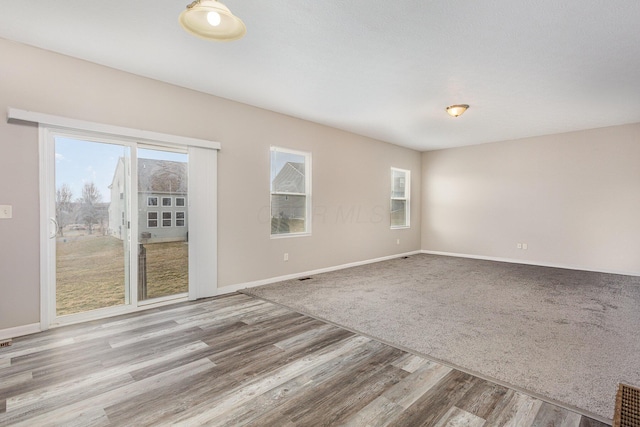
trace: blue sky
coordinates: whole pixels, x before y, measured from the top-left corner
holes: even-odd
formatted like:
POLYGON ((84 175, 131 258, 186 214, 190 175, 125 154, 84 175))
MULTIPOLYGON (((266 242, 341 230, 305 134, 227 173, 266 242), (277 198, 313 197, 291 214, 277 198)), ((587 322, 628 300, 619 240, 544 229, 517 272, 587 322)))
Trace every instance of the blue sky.
MULTIPOLYGON (((66 182, 71 189, 74 201, 81 196, 84 184, 88 182, 94 182, 102 195, 102 202, 110 202, 110 192, 108 188, 112 181, 117 162, 120 157, 129 156, 130 148, 121 145, 92 142, 69 138, 55 137, 55 169, 56 189, 66 182)), ((138 157, 145 158, 187 162, 187 154, 144 149, 138 149, 138 157)))

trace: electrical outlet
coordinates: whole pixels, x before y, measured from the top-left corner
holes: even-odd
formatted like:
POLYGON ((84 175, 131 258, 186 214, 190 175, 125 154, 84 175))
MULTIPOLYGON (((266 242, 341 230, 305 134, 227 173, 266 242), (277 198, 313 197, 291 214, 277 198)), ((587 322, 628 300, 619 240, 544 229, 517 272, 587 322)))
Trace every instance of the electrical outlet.
POLYGON ((12 206, 10 205, 0 205, 0 218, 3 219, 11 219, 12 217, 12 206))
POLYGON ((288 253, 284 253, 284 260, 285 262, 289 260, 289 255, 288 253))
POLYGON ((523 245, 522 247, 522 243, 517 243, 517 247, 518 249, 522 249, 523 245))
POLYGON ((523 243, 522 245, 522 249, 525 250, 529 249, 528 248, 528 244, 527 243, 523 243))
POLYGON ((396 241, 397 245, 400 245, 400 239, 397 239, 397 243, 396 241))

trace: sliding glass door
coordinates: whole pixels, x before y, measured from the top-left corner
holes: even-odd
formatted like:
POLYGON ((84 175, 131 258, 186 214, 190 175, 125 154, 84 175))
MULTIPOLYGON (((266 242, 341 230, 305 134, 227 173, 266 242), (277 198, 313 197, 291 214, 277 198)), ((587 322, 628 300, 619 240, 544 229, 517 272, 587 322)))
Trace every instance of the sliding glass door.
POLYGON ((146 306, 209 297, 217 294, 217 154, 220 144, 215 142, 111 126, 21 111, 10 111, 11 117, 40 122, 40 213, 41 329, 136 311, 146 306))
POLYGON ((94 141, 60 135, 53 138, 55 167, 54 182, 50 189, 55 206, 50 219, 52 227, 49 236, 55 260, 54 286, 55 308, 55 317, 63 316, 129 304, 130 270, 129 266, 130 254, 129 204, 130 182, 129 177, 131 149, 124 145, 94 141))
POLYGON ((42 242, 46 248, 47 276, 43 294, 43 305, 47 307, 47 323, 58 324, 85 320, 129 311, 141 305, 187 298, 189 289, 189 227, 188 156, 186 150, 140 144, 136 142, 50 130, 44 146, 47 162, 44 168, 46 176, 46 229, 48 233, 42 242))
POLYGON ((139 301, 170 298, 176 296, 186 296, 188 291, 188 227, 189 223, 188 206, 188 161, 186 152, 147 147, 138 149, 137 164, 138 189, 137 194, 138 216, 138 284, 137 289, 139 301))

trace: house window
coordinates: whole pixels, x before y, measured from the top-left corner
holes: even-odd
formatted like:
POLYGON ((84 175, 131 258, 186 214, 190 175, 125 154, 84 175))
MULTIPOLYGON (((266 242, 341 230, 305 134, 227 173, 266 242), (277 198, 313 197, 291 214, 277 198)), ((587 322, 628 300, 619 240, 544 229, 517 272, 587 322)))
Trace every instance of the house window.
POLYGON ((172 223, 172 212, 162 212, 162 227, 171 227, 172 223))
POLYGON ((410 171, 401 169, 391 168, 391 201, 390 205, 391 215, 391 228, 404 228, 410 226, 410 171))
POLYGON ((176 197, 175 200, 175 206, 178 207, 184 207, 185 205, 185 198, 183 197, 176 197))
POLYGON ((154 228, 158 227, 158 212, 147 212, 147 227, 150 228, 154 228))
POLYGON ((147 206, 157 207, 158 205, 158 197, 153 196, 149 196, 151 197, 148 197, 148 201, 147 206))
POLYGON ((170 197, 162 197, 162 206, 165 207, 171 207, 172 205, 172 198, 170 197))
POLYGON ((271 171, 270 176, 271 198, 271 237, 279 237, 310 234, 311 230, 310 218, 311 206, 311 153, 301 152, 275 147, 271 147, 271 171))
POLYGON ((125 216, 124 212, 121 212, 121 225, 123 225, 124 227, 125 221, 125 216))
POLYGON ((181 211, 177 212, 176 213, 176 227, 184 227, 185 225, 185 212, 181 211))

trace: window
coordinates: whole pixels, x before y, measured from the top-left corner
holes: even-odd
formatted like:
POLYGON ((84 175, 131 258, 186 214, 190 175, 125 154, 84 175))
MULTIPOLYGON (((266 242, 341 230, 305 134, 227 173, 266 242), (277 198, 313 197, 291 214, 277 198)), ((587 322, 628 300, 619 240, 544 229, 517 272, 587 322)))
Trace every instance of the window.
POLYGON ((180 212, 176 212, 176 227, 184 227, 185 225, 185 212, 181 211, 180 212))
POLYGON ((149 228, 153 228, 158 227, 158 213, 156 212, 147 212, 147 227, 149 228))
POLYGON ((162 206, 165 207, 171 207, 172 205, 172 198, 170 197, 162 197, 162 206))
POLYGON ((176 197, 175 200, 175 206, 178 207, 184 207, 185 205, 185 198, 183 197, 176 197))
POLYGON ((172 212, 162 212, 162 227, 171 227, 172 225, 172 212))
POLYGON ((151 206, 156 207, 158 206, 158 197, 153 196, 149 196, 151 197, 148 197, 148 202, 147 206, 151 206))
POLYGON ((279 237, 297 235, 309 235, 311 230, 310 218, 311 204, 311 153, 300 152, 271 146, 271 171, 270 175, 271 199, 271 237, 279 237))
POLYGON ((410 171, 401 169, 391 168, 391 228, 404 228, 410 226, 410 171))

